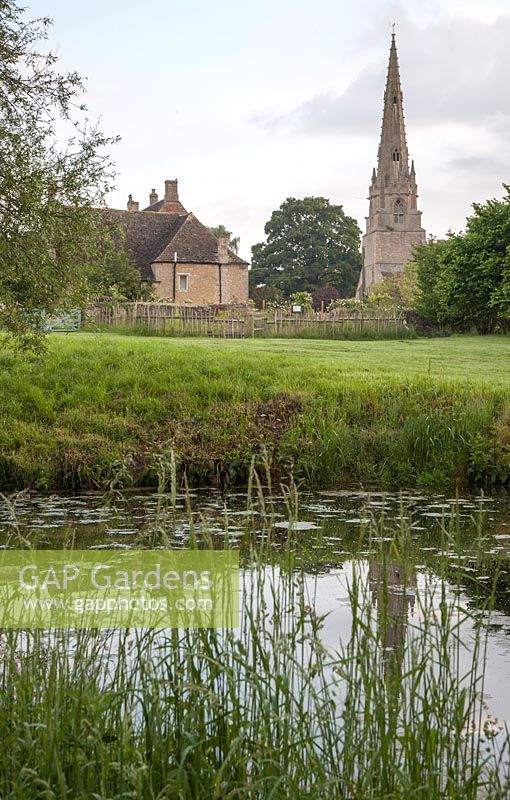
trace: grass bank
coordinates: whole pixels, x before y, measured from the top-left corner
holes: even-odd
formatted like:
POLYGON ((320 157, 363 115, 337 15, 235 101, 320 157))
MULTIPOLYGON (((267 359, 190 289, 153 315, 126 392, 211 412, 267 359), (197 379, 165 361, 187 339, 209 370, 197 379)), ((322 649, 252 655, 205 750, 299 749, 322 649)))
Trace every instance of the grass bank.
POLYGON ((164 339, 83 334, 51 336, 48 355, 37 361, 6 353, 0 355, 0 489, 32 487, 43 490, 71 490, 122 485, 156 485, 162 468, 175 454, 190 482, 246 482, 252 458, 259 464, 268 459, 275 477, 290 473, 310 486, 357 482, 385 486, 451 487, 473 484, 505 484, 510 475, 510 338, 454 337, 446 339, 381 342, 333 342, 329 341, 164 339))

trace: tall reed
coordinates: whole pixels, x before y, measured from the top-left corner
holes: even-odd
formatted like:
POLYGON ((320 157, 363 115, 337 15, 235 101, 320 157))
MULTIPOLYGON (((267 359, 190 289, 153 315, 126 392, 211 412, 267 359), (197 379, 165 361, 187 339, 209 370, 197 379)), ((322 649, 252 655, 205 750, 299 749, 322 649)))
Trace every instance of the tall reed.
MULTIPOLYGON (((470 610, 462 600, 462 571, 452 575, 450 553, 460 546, 456 528, 444 528, 444 555, 434 571, 417 578, 410 532, 404 519, 396 531, 376 519, 360 537, 358 555, 345 564, 352 621, 350 636, 333 647, 323 640, 324 617, 318 613, 313 583, 303 566, 294 523, 299 513, 299 497, 293 484, 284 491, 289 529, 275 528, 270 494, 262 492, 260 477, 251 471, 243 547, 241 626, 235 630, 4 631, 1 638, 0 687, 0 796, 3 800, 49 798, 149 798, 155 800, 338 798, 433 800, 441 798, 506 798, 510 789, 508 761, 509 734, 486 725, 482 700, 491 593, 482 615, 470 610)), ((172 489, 167 501, 163 499, 144 544, 170 547, 173 543, 172 512, 176 496, 172 489)), ((197 546, 212 545, 198 518, 189 513, 197 546)), ((175 486, 175 463, 162 481, 175 486)), ((228 514, 223 546, 229 546, 228 514)))

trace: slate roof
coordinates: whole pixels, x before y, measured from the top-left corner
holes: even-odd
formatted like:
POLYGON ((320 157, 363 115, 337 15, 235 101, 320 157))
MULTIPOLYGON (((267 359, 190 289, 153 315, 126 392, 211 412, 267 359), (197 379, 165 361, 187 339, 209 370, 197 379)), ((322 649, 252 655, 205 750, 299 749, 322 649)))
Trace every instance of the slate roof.
MULTIPOLYGON (((185 223, 179 228, 166 247, 153 261, 160 263, 173 262, 175 252, 179 262, 190 263, 219 263, 218 252, 218 241, 208 228, 198 221, 198 220, 191 212, 187 217, 185 223)), ((229 263, 247 264, 245 261, 229 250, 229 263)))
POLYGON ((186 214, 187 212, 181 202, 177 199, 167 201, 164 198, 155 203, 149 206, 142 210, 145 211, 153 211, 169 213, 174 214, 186 214))
POLYGON ((229 261, 229 263, 232 263, 249 265, 249 262, 246 261, 239 256, 230 249, 228 249, 229 261))
POLYGON ((187 215, 173 215, 150 212, 138 212, 114 210, 106 210, 105 214, 114 225, 119 227, 124 241, 124 247, 132 256, 136 265, 140 269, 142 280, 153 281, 154 277, 150 266, 161 252, 174 237, 185 221, 187 215))
MULTIPOLYGON (((212 233, 190 213, 182 214, 172 214, 153 211, 125 211, 108 209, 104 212, 111 223, 120 229, 126 251, 130 253, 140 271, 142 280, 153 281, 154 277, 151 267, 152 263, 173 263, 176 251, 178 262, 218 264, 218 241, 212 233)), ((228 250, 229 263, 248 264, 230 250, 228 250)))
POLYGON ((163 206, 164 202, 164 198, 157 202, 143 209, 143 211, 155 211, 159 212, 163 206))

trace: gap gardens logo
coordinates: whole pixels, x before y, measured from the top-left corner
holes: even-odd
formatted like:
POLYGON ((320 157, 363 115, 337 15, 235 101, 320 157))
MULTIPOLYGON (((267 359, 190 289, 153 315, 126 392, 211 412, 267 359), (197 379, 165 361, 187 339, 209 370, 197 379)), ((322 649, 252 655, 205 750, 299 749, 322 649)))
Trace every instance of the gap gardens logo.
POLYGON ((239 556, 237 551, 166 550, 95 551, 6 550, 0 553, 0 628, 73 628, 160 627, 165 628, 234 627, 238 626, 239 556))

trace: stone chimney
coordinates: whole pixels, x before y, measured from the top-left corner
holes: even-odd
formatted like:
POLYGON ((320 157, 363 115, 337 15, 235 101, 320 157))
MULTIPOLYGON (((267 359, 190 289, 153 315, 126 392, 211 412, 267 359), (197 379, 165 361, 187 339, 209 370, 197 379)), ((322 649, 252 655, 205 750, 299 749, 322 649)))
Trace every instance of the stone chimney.
POLYGON ((165 181, 165 192, 164 201, 160 211, 166 213, 179 214, 183 214, 187 213, 179 200, 178 189, 178 183, 177 179, 165 181))
POLYGON ((218 248, 217 249, 218 255, 218 259, 220 263, 228 263, 229 259, 228 252, 228 246, 229 238, 226 236, 217 237, 218 248))
POLYGON ((132 194, 129 194, 128 199, 127 206, 127 210, 131 212, 140 210, 139 209, 139 202, 133 201, 132 196, 132 194))
POLYGON ((158 194, 156 193, 154 187, 151 191, 149 199, 149 204, 150 206, 155 205, 158 201, 158 194))
POLYGON ((172 180, 165 180, 165 203, 179 202, 178 191, 178 183, 177 179, 172 180))

